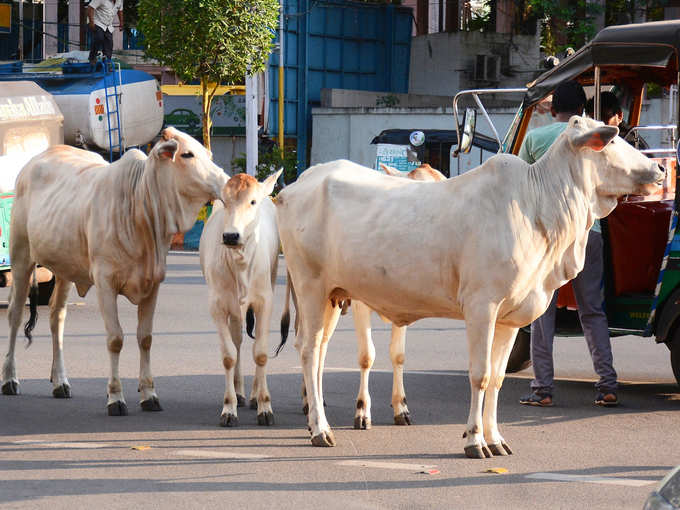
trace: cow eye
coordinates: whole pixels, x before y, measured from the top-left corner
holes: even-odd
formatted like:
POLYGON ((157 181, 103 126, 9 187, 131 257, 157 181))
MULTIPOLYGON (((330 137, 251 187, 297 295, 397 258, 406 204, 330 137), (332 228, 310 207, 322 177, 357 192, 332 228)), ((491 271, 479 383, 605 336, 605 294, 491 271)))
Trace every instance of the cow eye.
POLYGON ((189 151, 189 152, 182 153, 181 156, 183 158, 193 158, 194 156, 194 154, 193 153, 189 151))
POLYGON ((256 199, 255 201, 254 199, 250 201, 251 205, 255 205, 256 203, 256 199))

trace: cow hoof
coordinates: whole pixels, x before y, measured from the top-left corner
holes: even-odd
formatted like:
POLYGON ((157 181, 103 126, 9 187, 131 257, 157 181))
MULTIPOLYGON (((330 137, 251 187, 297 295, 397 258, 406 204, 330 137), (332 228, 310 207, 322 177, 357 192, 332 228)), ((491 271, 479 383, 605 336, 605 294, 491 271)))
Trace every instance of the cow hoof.
POLYGON ((500 444, 489 444, 488 447, 490 451, 493 456, 507 456, 508 454, 505 449, 503 445, 499 443, 500 444))
POLYGON ((250 399, 249 404, 250 409, 256 410, 258 407, 257 400, 253 398, 254 399, 250 399))
POLYGON ((71 390, 69 385, 67 384, 63 384, 59 386, 54 388, 52 393, 54 398, 71 398, 71 390))
POLYGON ((237 407, 245 407, 246 403, 246 400, 244 396, 240 395, 237 394, 237 407))
POLYGON ((322 447, 334 447, 336 444, 335 439, 332 432, 330 430, 322 433, 312 437, 311 441, 312 441, 313 446, 322 447))
POLYGON ((412 423, 410 415, 411 414, 407 412, 403 412, 403 413, 394 416, 394 421, 395 425, 404 426, 411 425, 412 423))
POLYGON ((121 401, 117 401, 107 405, 108 415, 111 416, 128 416, 128 411, 126 403, 121 401))
POLYGON ((2 385, 2 394, 7 395, 18 395, 19 393, 19 385, 18 381, 14 380, 11 380, 2 385))
POLYGON ((476 445, 472 445, 470 446, 466 446, 464 449, 466 457, 470 458, 481 459, 493 457, 492 456, 491 452, 488 447, 484 446, 476 445))
POLYGON ((274 416, 272 412, 268 411, 267 412, 261 413, 257 415, 257 421, 258 425, 263 426, 270 426, 274 425, 274 416))
POLYGON ((305 404, 302 410, 305 416, 307 416, 309 411, 309 405, 307 404, 305 404))
POLYGON ((143 411, 154 411, 152 412, 162 411, 162 408, 157 397, 154 396, 150 399, 141 402, 140 404, 143 411))
POLYGON ((362 417, 358 416, 354 418, 354 429, 362 430, 366 430, 371 429, 372 423, 371 425, 371 420, 364 417, 362 417))
POLYGON ((238 426, 238 418, 236 415, 232 414, 222 414, 220 418, 220 426, 223 427, 234 427, 238 426))

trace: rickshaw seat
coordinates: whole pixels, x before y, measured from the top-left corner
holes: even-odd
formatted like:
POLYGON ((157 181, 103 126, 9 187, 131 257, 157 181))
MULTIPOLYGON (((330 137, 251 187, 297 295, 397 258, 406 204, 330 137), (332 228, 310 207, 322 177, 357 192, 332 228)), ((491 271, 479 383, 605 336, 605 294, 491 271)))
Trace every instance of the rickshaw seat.
POLYGON ((607 218, 612 269, 615 295, 632 294, 654 294, 660 267, 667 242, 670 217, 673 209, 673 200, 638 201, 634 198, 620 203, 607 218))

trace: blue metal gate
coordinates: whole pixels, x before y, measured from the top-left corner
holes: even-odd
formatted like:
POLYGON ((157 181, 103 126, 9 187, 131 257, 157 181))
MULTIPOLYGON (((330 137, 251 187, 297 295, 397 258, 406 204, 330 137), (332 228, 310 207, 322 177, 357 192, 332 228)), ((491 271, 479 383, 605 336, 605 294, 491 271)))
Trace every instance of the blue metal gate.
MULTIPOLYGON (((285 0, 284 4, 284 97, 284 132, 286 137, 297 137, 298 168, 302 171, 307 165, 308 138, 311 131, 311 108, 320 105, 321 88, 335 88, 390 92, 408 92, 408 86, 412 17, 412 8, 381 4, 371 4, 339 0, 285 0)), ((270 96, 269 115, 270 134, 278 134, 278 75, 279 55, 275 50, 270 58, 269 69, 270 96)))

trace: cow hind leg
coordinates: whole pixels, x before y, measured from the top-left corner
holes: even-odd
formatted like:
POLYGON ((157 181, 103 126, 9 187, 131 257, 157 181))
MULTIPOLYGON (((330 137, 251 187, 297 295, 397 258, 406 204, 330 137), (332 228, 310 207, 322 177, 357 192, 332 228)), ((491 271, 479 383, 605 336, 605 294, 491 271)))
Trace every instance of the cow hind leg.
POLYGON ((71 286, 71 282, 55 276, 55 286, 50 301, 50 328, 52 337, 53 353, 53 358, 50 379, 53 385, 53 397, 58 398, 71 398, 71 388, 66 375, 63 353, 63 341, 64 325, 67 312, 67 307, 66 303, 71 286))
POLYGON ((406 326, 400 327, 393 325, 391 333, 390 350, 390 356, 393 368, 392 406, 394 413, 394 423, 397 425, 412 425, 412 419, 408 407, 404 388, 403 375, 405 355, 406 326))
POLYGON ((256 334, 252 352, 255 363, 255 376, 253 384, 253 390, 251 394, 251 401, 256 401, 257 415, 257 424, 268 426, 274 425, 274 416, 271 404, 271 396, 268 389, 266 373, 266 367, 268 359, 268 331, 271 315, 272 305, 271 298, 264 300, 263 304, 257 304, 254 309, 256 320, 256 334))
POLYGON ((140 405, 143 411, 163 411, 156 393, 151 369, 150 354, 152 343, 152 331, 153 315, 155 310, 159 285, 156 284, 149 296, 142 301, 138 307, 138 318, 137 339, 140 356, 140 366, 138 391, 140 394, 140 405))
POLYGON ((326 419, 322 397, 318 383, 321 375, 320 356, 320 349, 325 331, 324 327, 334 313, 333 309, 337 310, 338 316, 341 310, 337 307, 333 307, 316 282, 310 282, 299 293, 300 327, 298 335, 299 349, 304 381, 309 405, 308 424, 312 437, 312 445, 317 446, 335 446, 335 438, 326 419))
POLYGON ((484 431, 484 438, 492 454, 504 456, 513 453, 498 430, 497 417, 497 409, 498 395, 504 379, 508 359, 512 349, 517 332, 517 328, 513 328, 496 324, 491 359, 491 377, 485 395, 483 415, 484 431))
POLYGON ((13 247, 12 254, 12 269, 13 283, 10 289, 10 294, 8 310, 9 334, 9 344, 2 371, 2 385, 1 390, 4 395, 17 395, 19 391, 19 381, 16 374, 15 351, 17 335, 22 320, 25 304, 29 292, 31 275, 35 265, 30 259, 28 251, 28 241, 25 239, 25 244, 21 243, 21 249, 13 247))
POLYGON ((375 357, 375 348, 371 337, 370 308, 363 303, 355 300, 353 303, 352 312, 357 337, 358 349, 358 362, 360 370, 360 384, 356 402, 356 407, 354 419, 354 429, 371 429, 371 401, 369 389, 369 379, 370 373, 375 357))
POLYGON ((469 358, 469 380, 471 392, 470 409, 466 430, 463 436, 467 441, 464 450, 467 457, 472 458, 483 458, 493 456, 483 437, 482 424, 483 397, 489 383, 491 368, 491 352, 497 308, 490 303, 477 303, 473 302, 467 307, 470 311, 465 317, 468 342, 469 358))
POLYGON ((326 403, 323 394, 323 374, 327 352, 328 344, 330 338, 334 332, 338 321, 342 311, 342 307, 338 305, 329 308, 324 316, 324 329, 320 346, 319 353, 318 387, 322 405, 325 409, 326 403))

